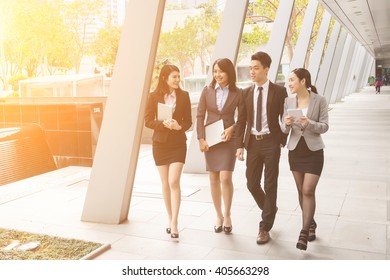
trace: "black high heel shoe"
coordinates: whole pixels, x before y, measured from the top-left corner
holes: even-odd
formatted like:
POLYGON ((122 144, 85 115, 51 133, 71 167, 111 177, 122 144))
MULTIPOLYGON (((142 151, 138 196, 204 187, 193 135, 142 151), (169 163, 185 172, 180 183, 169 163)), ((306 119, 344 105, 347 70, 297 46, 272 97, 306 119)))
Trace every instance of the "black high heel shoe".
POLYGON ((228 234, 232 232, 232 226, 226 227, 227 226, 223 226, 223 229, 226 234, 228 234))
POLYGON ((214 229, 215 233, 219 233, 222 232, 223 228, 223 227, 221 224, 220 226, 216 227, 218 226, 214 226, 214 229))
POLYGON ((166 232, 167 234, 171 234, 171 228, 166 228, 166 232))
POLYGON ((306 250, 307 248, 307 244, 309 231, 307 230, 301 230, 300 233, 298 241, 296 245, 296 248, 302 250, 306 250))
POLYGON ((308 241, 310 242, 315 240, 316 238, 316 231, 315 233, 317 226, 317 225, 315 221, 313 220, 311 224, 310 224, 308 236, 308 241))
POLYGON ((214 229, 215 233, 219 233, 223 231, 223 224, 222 226, 224 220, 222 217, 221 221, 222 223, 220 226, 216 226, 215 224, 214 229))
POLYGON ((171 238, 179 238, 179 233, 171 233, 170 237, 171 235, 171 238))

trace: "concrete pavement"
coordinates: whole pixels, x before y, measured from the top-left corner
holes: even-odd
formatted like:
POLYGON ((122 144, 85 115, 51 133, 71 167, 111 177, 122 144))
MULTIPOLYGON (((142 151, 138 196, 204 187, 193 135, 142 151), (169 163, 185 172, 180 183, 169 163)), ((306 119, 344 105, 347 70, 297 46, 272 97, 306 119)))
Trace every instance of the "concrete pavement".
POLYGON ((69 167, 0 187, 0 227, 92 241, 111 244, 111 249, 96 257, 101 260, 186 259, 202 260, 253 259, 288 260, 310 259, 315 260, 386 260, 390 258, 390 87, 383 87, 381 95, 376 95, 373 87, 366 87, 361 92, 348 95, 343 102, 331 105, 330 115, 330 129, 324 136, 325 145, 325 165, 316 193, 317 200, 316 219, 318 226, 316 240, 308 244, 308 249, 304 252, 296 249, 295 245, 301 228, 301 217, 295 185, 287 161, 287 149, 283 149, 281 158, 278 197, 278 211, 270 242, 264 245, 257 245, 256 240, 260 213, 246 186, 244 162, 237 162, 234 174, 234 185, 235 189, 232 212, 233 232, 229 235, 222 233, 216 234, 213 230, 215 215, 208 185, 208 174, 182 174, 182 202, 179 219, 180 238, 174 241, 165 233, 166 217, 157 170, 154 165, 150 145, 142 145, 128 220, 120 225, 112 225, 82 222, 80 220, 91 168, 83 167, 69 167))

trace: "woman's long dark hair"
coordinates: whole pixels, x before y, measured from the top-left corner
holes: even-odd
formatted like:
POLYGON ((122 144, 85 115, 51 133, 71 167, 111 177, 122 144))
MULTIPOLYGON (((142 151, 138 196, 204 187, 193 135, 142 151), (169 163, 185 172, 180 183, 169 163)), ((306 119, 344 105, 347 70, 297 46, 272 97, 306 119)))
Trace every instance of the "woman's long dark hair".
MULTIPOLYGON (((165 94, 169 94, 169 87, 167 83, 168 76, 173 72, 176 71, 180 73, 180 71, 178 67, 174 65, 168 64, 162 67, 160 72, 157 86, 155 90, 155 93, 163 95, 165 94)), ((178 90, 181 90, 180 85, 178 90)))
MULTIPOLYGON (((215 65, 219 65, 218 66, 223 72, 227 73, 229 90, 236 91, 238 90, 236 84, 236 75, 235 68, 233 64, 230 59, 226 58, 220 58, 222 59, 218 59, 213 63, 212 70, 213 72, 214 70, 215 65)), ((211 87, 215 89, 216 81, 213 75, 213 79, 211 83, 211 87)))
POLYGON ((307 69, 303 68, 297 68, 292 71, 292 73, 293 73, 297 76, 299 80, 305 79, 305 84, 306 88, 311 90, 313 92, 317 94, 318 94, 318 92, 315 86, 311 84, 311 77, 310 73, 307 69))

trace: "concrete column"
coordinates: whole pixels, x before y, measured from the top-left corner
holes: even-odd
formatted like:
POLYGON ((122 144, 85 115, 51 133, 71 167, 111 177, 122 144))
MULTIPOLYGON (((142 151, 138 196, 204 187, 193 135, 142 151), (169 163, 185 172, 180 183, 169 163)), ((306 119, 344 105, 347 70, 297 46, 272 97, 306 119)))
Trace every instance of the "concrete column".
POLYGON ((291 16, 292 10, 294 6, 294 0, 280 0, 275 19, 271 33, 270 38, 267 44, 267 48, 266 52, 271 56, 272 62, 268 75, 269 81, 275 82, 277 77, 278 70, 283 52, 288 28, 291 16))
POLYGON ((360 85, 361 73, 362 68, 365 62, 366 56, 366 51, 363 46, 360 46, 360 51, 358 64, 356 69, 355 70, 355 79, 353 82, 353 91, 351 92, 356 92, 360 89, 360 85))
POLYGON ((364 53, 364 49, 360 43, 359 43, 357 51, 355 65, 353 69, 352 70, 353 74, 351 82, 349 94, 350 93, 356 92, 357 86, 357 78, 359 74, 360 68, 361 67, 364 53))
MULTIPOLYGON (((211 63, 220 58, 229 58, 235 66, 237 59, 240 45, 248 6, 249 0, 235 1, 237 0, 227 0, 225 6, 224 10, 221 24, 214 49, 212 54, 211 63)), ((212 81, 212 71, 211 66, 208 72, 207 84, 212 81)))
POLYGON ((373 59, 372 66, 371 70, 369 74, 370 76, 374 76, 375 78, 375 74, 376 62, 374 57, 373 59))
POLYGON ((367 57, 366 62, 364 68, 362 68, 362 75, 360 87, 362 88, 366 86, 368 82, 368 79, 370 71, 372 67, 373 59, 371 55, 366 51, 366 55, 367 57))
POLYGON ((367 69, 369 66, 370 57, 367 51, 365 50, 364 58, 363 62, 362 67, 360 70, 358 84, 358 86, 357 86, 359 90, 363 87, 364 87, 367 82, 367 80, 365 77, 366 72, 368 71, 367 69))
POLYGON ((114 72, 105 109, 105 113, 93 164, 92 170, 81 219, 84 221, 117 224, 127 219, 129 210, 144 120, 144 113, 151 82, 163 14, 164 12, 165 0, 129 0, 127 11, 115 65, 114 72))
MULTIPOLYGON (((221 25, 219 31, 212 57, 211 63, 213 63, 216 59, 225 57, 230 59, 235 65, 237 58, 240 44, 249 0, 240 1, 232 0, 227 0, 225 6, 221 25)), ((204 154, 199 151, 196 128, 196 123, 195 123, 190 142, 187 153, 186 162, 183 172, 187 173, 206 173, 204 154)), ((210 83, 212 79, 212 69, 210 67, 206 84, 210 83)))
POLYGON ((350 78, 350 71, 352 64, 354 51, 356 46, 356 40, 350 35, 348 35, 347 42, 349 38, 349 42, 350 41, 348 50, 347 51, 347 55, 345 61, 345 66, 342 72, 340 83, 338 87, 335 86, 334 90, 336 90, 337 94, 336 101, 341 101, 344 95, 346 88, 347 82, 350 78))
POLYGON ((368 55, 366 50, 363 46, 362 60, 361 64, 358 70, 358 73, 356 83, 356 91, 360 91, 360 90, 362 86, 363 73, 365 72, 368 58, 368 55))
POLYGON ((357 64, 359 51, 360 50, 360 46, 355 40, 355 48, 354 48, 351 62, 350 71, 348 74, 346 82, 346 84, 342 97, 343 98, 348 95, 352 92, 352 86, 355 68, 357 64))
POLYGON ((316 82, 312 81, 312 83, 314 83, 318 90, 319 94, 323 95, 325 90, 329 75, 330 71, 330 67, 331 67, 335 50, 337 41, 339 36, 340 29, 340 25, 337 21, 333 27, 333 28, 330 39, 328 43, 327 49, 321 65, 319 71, 318 76, 316 82))
POLYGON ((330 102, 328 103, 332 104, 336 103, 336 102, 338 95, 339 90, 341 86, 342 78, 347 62, 346 60, 348 56, 349 49, 351 42, 351 36, 348 34, 346 34, 346 37, 344 45, 342 49, 342 53, 341 57, 339 61, 337 72, 333 85, 329 85, 330 90, 330 102))
POLYGON ((306 8, 304 18, 297 42, 295 48, 292 60, 290 64, 290 69, 298 68, 304 67, 305 60, 314 24, 315 21, 318 4, 317 0, 310 0, 306 8))
MULTIPOLYGON (((305 12, 305 16, 303 22, 295 48, 292 60, 290 64, 290 71, 296 68, 300 68, 304 67, 306 57, 313 27, 315 21, 318 4, 317 0, 310 0, 306 8, 305 12)), ((286 85, 288 84, 288 80, 286 80, 286 85)), ((289 91, 288 87, 285 88, 289 91)))
POLYGON ((368 67, 368 72, 366 74, 366 79, 367 77, 366 83, 367 85, 368 81, 368 78, 373 75, 373 72, 375 61, 374 57, 370 56, 370 59, 368 67))
POLYGON ((330 102, 333 89, 337 76, 338 70, 341 64, 341 59, 345 45, 346 37, 347 37, 347 33, 345 29, 341 29, 341 30, 336 46, 333 58, 329 70, 327 82, 324 90, 321 94, 325 97, 329 105, 330 102))
POLYGON ((310 58, 308 69, 311 74, 312 83, 315 84, 319 70, 321 60, 325 45, 328 32, 330 24, 331 16, 327 11, 324 11, 323 19, 322 19, 319 31, 317 35, 317 39, 314 46, 313 51, 310 58))

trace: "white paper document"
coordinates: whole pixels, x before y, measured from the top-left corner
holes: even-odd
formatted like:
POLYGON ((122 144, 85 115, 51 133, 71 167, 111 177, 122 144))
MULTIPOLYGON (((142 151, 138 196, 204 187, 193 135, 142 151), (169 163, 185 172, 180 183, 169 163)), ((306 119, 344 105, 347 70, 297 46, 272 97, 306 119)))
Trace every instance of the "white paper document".
POLYGON ((206 126, 205 127, 205 139, 209 147, 210 147, 224 141, 224 137, 223 135, 224 129, 223 120, 221 119, 219 120, 206 126))
POLYGON ((160 121, 163 121, 168 119, 172 119, 173 110, 173 106, 166 104, 162 103, 158 103, 157 113, 158 117, 156 118, 160 121))
POLYGON ((287 111, 288 115, 293 117, 296 121, 301 117, 303 116, 303 112, 302 109, 287 109, 287 111))

